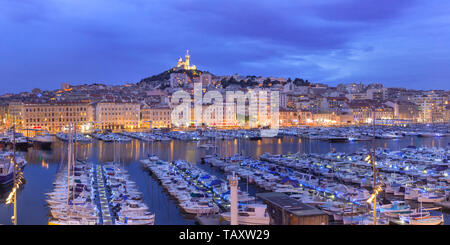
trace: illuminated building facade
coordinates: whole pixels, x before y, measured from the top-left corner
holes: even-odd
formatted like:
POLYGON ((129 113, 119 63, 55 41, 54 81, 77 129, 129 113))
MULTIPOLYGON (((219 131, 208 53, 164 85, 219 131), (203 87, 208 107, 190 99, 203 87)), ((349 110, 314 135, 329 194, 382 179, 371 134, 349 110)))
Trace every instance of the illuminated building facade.
POLYGON ((372 123, 373 119, 378 120, 389 120, 394 118, 394 108, 377 102, 372 100, 362 100, 358 101, 353 101, 348 103, 350 113, 353 115, 353 122, 356 124, 367 124, 372 123))
POLYGON ((10 102, 8 106, 8 109, 6 117, 6 123, 10 128, 15 122, 16 127, 20 128, 21 127, 23 126, 24 122, 24 103, 22 102, 10 102))
POLYGON ((171 110, 169 106, 160 106, 150 107, 146 105, 144 105, 141 109, 142 118, 141 119, 141 127, 152 128, 171 128, 171 110))
POLYGON ((394 110, 394 119, 399 119, 411 121, 416 121, 419 115, 419 109, 418 105, 408 101, 387 101, 385 104, 393 108, 394 110))
POLYGON ((419 116, 418 120, 422 123, 433 123, 444 122, 444 117, 446 105, 446 101, 447 101, 445 97, 439 93, 435 91, 427 91, 422 95, 412 98, 412 101, 419 106, 419 116))
POLYGON ((8 105, 6 104, 0 104, 0 125, 2 126, 6 124, 6 118, 8 110, 8 105))
POLYGON ((77 129, 81 132, 87 132, 91 127, 93 119, 93 109, 89 102, 69 102, 59 103, 32 103, 24 105, 24 128, 29 129, 40 129, 49 131, 51 133, 61 132, 67 130, 69 125, 73 125, 77 124, 77 129))
POLYGON ((186 51, 185 60, 183 61, 181 57, 179 59, 176 67, 177 69, 192 70, 196 70, 196 66, 194 65, 191 66, 190 63, 190 59, 189 50, 186 51))
POLYGON ((95 111, 96 119, 95 117, 96 128, 99 129, 104 130, 108 129, 114 131, 127 130, 131 130, 136 129, 140 127, 140 103, 122 102, 98 102, 95 106, 95 111))
POLYGON ((297 111, 293 109, 285 108, 279 108, 279 126, 283 127, 287 127, 298 126, 299 124, 299 119, 297 111))

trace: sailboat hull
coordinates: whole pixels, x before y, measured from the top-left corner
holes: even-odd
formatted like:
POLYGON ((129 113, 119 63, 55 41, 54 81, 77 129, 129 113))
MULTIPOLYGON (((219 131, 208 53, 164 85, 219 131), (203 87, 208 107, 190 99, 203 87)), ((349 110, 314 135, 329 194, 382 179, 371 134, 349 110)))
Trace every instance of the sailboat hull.
POLYGON ((11 173, 4 175, 0 175, 0 183, 1 185, 5 185, 11 183, 13 181, 14 177, 14 173, 12 171, 11 173))

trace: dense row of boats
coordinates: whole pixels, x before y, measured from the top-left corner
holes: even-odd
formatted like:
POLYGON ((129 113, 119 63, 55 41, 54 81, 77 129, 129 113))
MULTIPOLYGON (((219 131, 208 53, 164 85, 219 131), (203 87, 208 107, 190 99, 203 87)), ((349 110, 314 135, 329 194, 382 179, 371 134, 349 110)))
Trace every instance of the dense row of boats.
MULTIPOLYGON (((350 223, 365 224, 373 224, 372 216, 366 201, 369 197, 373 184, 372 165, 367 162, 368 150, 363 150, 352 154, 338 153, 333 152, 326 154, 305 154, 275 155, 268 153, 262 154, 259 160, 237 155, 226 159, 215 156, 206 156, 204 161, 226 172, 232 171, 237 173, 244 179, 267 191, 281 192, 300 200, 304 203, 316 206, 332 216, 337 221, 343 221, 345 225, 350 223)), ((400 151, 390 151, 386 149, 377 149, 376 167, 378 174, 377 185, 381 184, 386 194, 409 201, 415 201, 422 203, 437 204, 448 199, 449 195, 448 163, 449 149, 437 148, 422 148, 408 147, 400 151)), ((402 205, 398 202, 388 203, 379 203, 377 206, 380 216, 378 223, 387 224, 389 220, 395 219, 412 224, 440 224, 444 221, 442 214, 437 216, 430 215, 429 209, 412 209, 410 205, 402 205)))
POLYGON ((42 133, 37 135, 33 137, 27 137, 22 134, 23 133, 14 132, 10 130, 5 132, 5 133, 0 135, 0 144, 12 146, 14 143, 17 150, 26 151, 28 147, 30 147, 34 145, 36 145, 44 149, 50 149, 53 142, 53 137, 47 133, 42 133))
POLYGON ((95 133, 91 134, 92 137, 105 142, 110 142, 127 143, 131 141, 131 140, 132 139, 127 136, 117 133, 95 133))
MULTIPOLYGON (((211 214, 215 214, 223 211, 220 216, 226 220, 230 221, 230 191, 226 181, 210 174, 196 165, 183 160, 179 160, 172 162, 168 162, 160 160, 155 155, 147 159, 141 160, 144 168, 149 170, 160 182, 170 195, 176 199, 180 207, 185 213, 198 215, 211 214)), ((270 219, 266 211, 266 205, 254 203, 255 197, 251 196, 245 191, 237 190, 239 214, 238 219, 239 224, 269 224, 270 219)))
MULTIPOLYGON (((141 194, 125 169, 116 163, 92 163, 74 159, 72 142, 89 143, 94 138, 107 142, 130 142, 132 138, 148 142, 176 139, 208 142, 197 146, 208 149, 217 147, 210 139, 230 139, 243 138, 253 140, 262 139, 259 130, 205 130, 198 131, 95 133, 90 135, 57 133, 56 138, 68 142, 68 160, 56 175, 53 191, 46 194, 50 212, 49 224, 79 224, 83 225, 116 224, 154 224, 155 216, 149 212, 141 194)), ((220 157, 216 155, 206 155, 201 161, 228 174, 235 173, 243 180, 258 187, 260 191, 266 191, 283 193, 306 204, 317 207, 338 222, 345 224, 373 224, 372 204, 368 204, 374 184, 372 159, 372 150, 361 149, 353 153, 331 152, 325 154, 299 153, 282 155, 267 153, 261 154, 257 159, 238 154, 230 157, 220 157)), ((376 206, 378 215, 377 224, 387 224, 391 221, 414 225, 436 225, 444 222, 442 213, 438 214, 440 203, 448 201, 450 194, 450 146, 435 148, 409 146, 400 150, 391 150, 383 148, 374 149, 376 176, 376 185, 380 185, 383 191, 376 206)), ((226 220, 230 220, 230 190, 226 181, 210 173, 198 165, 182 160, 167 162, 154 156, 141 160, 143 167, 152 173, 185 213, 197 215, 219 214, 226 220)), ((370 140, 374 138, 394 139, 406 136, 439 137, 450 135, 447 128, 422 125, 407 127, 352 127, 330 128, 323 127, 309 128, 285 128, 279 130, 279 136, 293 136, 311 139, 334 141, 370 140)), ((270 224, 266 205, 256 203, 255 198, 244 191, 238 190, 239 224, 270 224)), ((35 143, 47 148, 54 141, 52 136, 44 134, 29 138, 17 133, 8 132, 0 137, 1 143, 15 142, 17 148, 35 143)), ((0 184, 9 184, 13 178, 13 167, 12 152, 0 153, 0 184)), ((26 165, 26 160, 18 153, 14 159, 21 169, 26 165)))
MULTIPOLYGON (((78 133, 72 135, 72 140, 73 142, 86 143, 90 143, 92 142, 92 138, 90 136, 82 134, 78 134, 78 133)), ((69 135, 64 133, 57 133, 56 136, 59 140, 66 141, 70 140, 69 139, 69 135)))
POLYGON ((364 127, 344 127, 330 128, 326 127, 304 128, 295 128, 281 129, 279 134, 284 135, 298 136, 298 137, 315 140, 322 140, 334 142, 359 141, 365 141, 372 140, 374 137, 378 139, 398 139, 406 136, 429 137, 439 137, 450 136, 448 129, 440 129, 440 131, 432 131, 428 128, 423 128, 422 131, 412 130, 409 128, 388 126, 378 127, 371 127, 368 126, 364 127))
MULTIPOLYGON (((363 141, 372 140, 374 137, 378 139, 398 139, 406 136, 429 137, 443 137, 450 136, 449 126, 436 125, 431 126, 423 125, 414 125, 409 127, 391 126, 379 126, 373 127, 369 126, 335 127, 304 127, 280 128, 276 137, 287 136, 293 136, 315 140, 322 140, 334 142, 363 141)), ((122 133, 122 134, 145 141, 154 140, 167 140, 169 139, 201 141, 202 140, 214 139, 229 140, 242 138, 252 140, 258 140, 264 137, 261 133, 261 129, 235 129, 231 130, 203 129, 204 130, 182 131, 175 131, 163 132, 159 131, 151 133, 122 133)))
POLYGON ((152 132, 154 133, 148 132, 122 132, 121 134, 128 137, 137 139, 148 142, 155 141, 165 141, 170 140, 172 139, 164 135, 164 134, 160 132, 152 132))
POLYGON ((47 194, 51 217, 48 224, 55 225, 99 225, 103 224, 108 225, 150 225, 154 224, 154 214, 149 213, 148 208, 142 201, 142 195, 137 189, 135 183, 129 180, 127 172, 116 164, 111 163, 101 164, 95 164, 77 161, 74 169, 74 176, 68 177, 67 171, 61 171, 56 177, 54 184, 54 190, 47 194))
POLYGON ((78 160, 74 160, 72 145, 72 137, 69 137, 67 164, 63 164, 63 168, 57 173, 55 180, 53 184, 54 188, 52 192, 46 194, 51 216, 49 220, 50 225, 154 225, 155 215, 150 213, 147 206, 142 200, 143 196, 137 189, 135 182, 131 181, 126 170, 117 163, 91 163, 78 160))
MULTIPOLYGON (((287 136, 294 136, 308 139, 338 142, 357 141, 366 141, 374 138, 383 139, 398 139, 406 136, 429 137, 443 137, 450 136, 449 125, 430 125, 418 124, 405 127, 397 126, 360 126, 338 127, 302 127, 280 128, 276 137, 287 136)), ((152 130, 152 132, 126 132, 116 133, 106 132, 102 133, 96 132, 90 134, 91 137, 96 138, 105 142, 129 142, 133 138, 145 141, 161 141, 173 139, 182 140, 194 140, 223 139, 221 140, 243 138, 253 140, 258 140, 263 138, 259 129, 241 129, 223 130, 206 128, 201 130, 181 131, 170 131, 152 130)), ((7 144, 11 144, 14 137, 17 148, 24 148, 28 147, 33 143, 39 144, 49 148, 54 138, 43 130, 33 137, 26 137, 22 134, 16 132, 14 135, 11 130, 5 133, 0 135, 0 143, 7 144)), ((76 134, 76 141, 81 142, 91 142, 91 139, 88 135, 76 134)), ((64 133, 57 133, 56 136, 59 140, 67 141, 68 135, 64 133)))

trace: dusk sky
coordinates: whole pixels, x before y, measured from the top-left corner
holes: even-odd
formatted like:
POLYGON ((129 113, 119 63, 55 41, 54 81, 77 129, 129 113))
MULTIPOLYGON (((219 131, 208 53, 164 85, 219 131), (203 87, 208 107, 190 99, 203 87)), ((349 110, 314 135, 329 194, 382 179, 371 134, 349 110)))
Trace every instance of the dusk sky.
POLYGON ((30 91, 34 88, 57 89, 63 81, 72 84, 98 83, 113 84, 135 83, 146 77, 156 74, 175 66, 179 57, 184 56, 186 49, 190 49, 191 61, 199 69, 209 71, 217 75, 230 75, 234 74, 291 77, 297 77, 331 85, 354 82, 381 83, 389 87, 402 87, 414 89, 450 89, 450 0, 427 1, 423 0, 330 0, 256 1, 234 0, 217 1, 209 0, 160 1, 144 0, 0 0, 0 93, 30 91))

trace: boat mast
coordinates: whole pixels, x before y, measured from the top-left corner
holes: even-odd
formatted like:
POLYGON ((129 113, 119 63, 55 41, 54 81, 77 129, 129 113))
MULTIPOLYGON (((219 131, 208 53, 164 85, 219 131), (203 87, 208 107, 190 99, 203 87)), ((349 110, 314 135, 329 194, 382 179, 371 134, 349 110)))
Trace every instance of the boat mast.
MULTIPOLYGON (((76 162, 77 146, 77 123, 75 123, 74 130, 74 151, 72 165, 72 171, 73 179, 75 179, 75 174, 74 176, 76 162)), ((76 184, 72 185, 72 208, 74 204, 75 195, 75 192, 76 184)))
POLYGON ((70 171, 72 156, 71 158, 72 148, 72 124, 69 124, 69 128, 68 145, 68 157, 67 176, 67 207, 66 212, 67 210, 67 214, 69 217, 69 204, 70 190, 69 192, 70 184, 70 171))
POLYGON ((377 201, 376 196, 376 176, 375 157, 375 111, 373 108, 372 113, 372 126, 373 130, 372 145, 372 155, 371 160, 372 158, 373 176, 373 190, 374 194, 373 205, 373 224, 376 225, 377 223, 376 204, 377 201))
POLYGON ((17 194, 16 185, 17 187, 16 178, 17 178, 16 173, 17 164, 16 163, 16 148, 15 129, 16 126, 15 121, 15 117, 14 115, 13 126, 13 162, 14 166, 13 171, 13 181, 14 185, 13 187, 14 195, 13 199, 14 205, 14 215, 12 218, 13 224, 16 225, 17 225, 17 194))
POLYGON ((75 136, 74 141, 74 156, 76 157, 74 157, 76 160, 77 152, 77 123, 75 123, 74 132, 74 138, 75 136))

